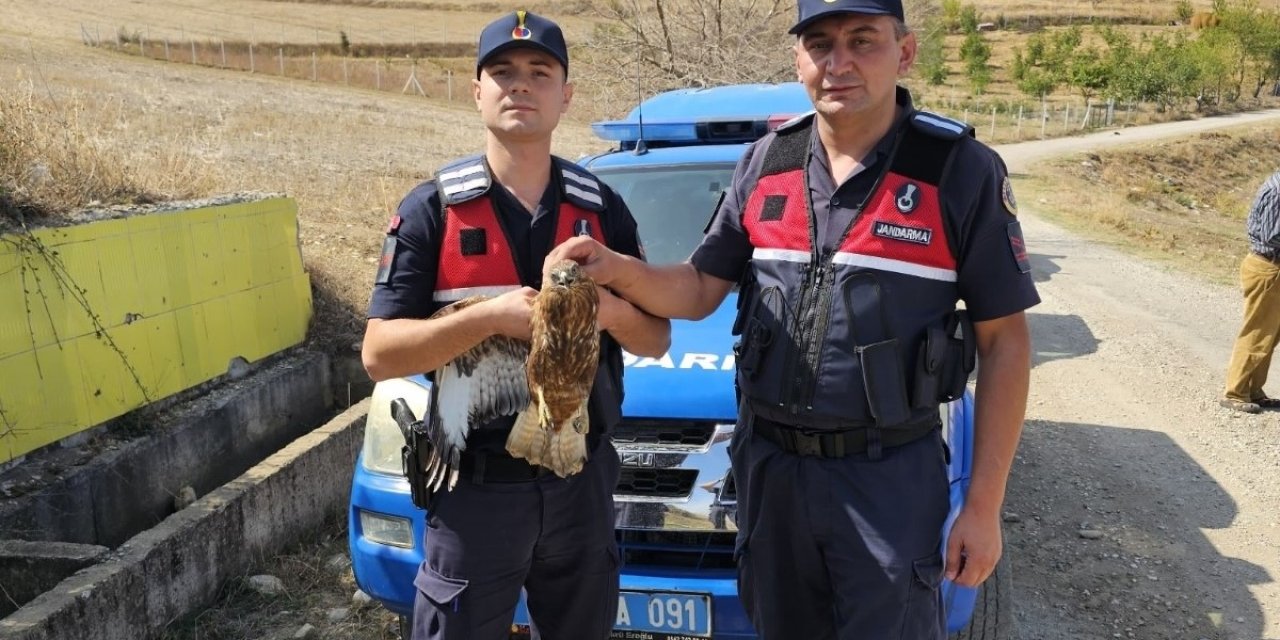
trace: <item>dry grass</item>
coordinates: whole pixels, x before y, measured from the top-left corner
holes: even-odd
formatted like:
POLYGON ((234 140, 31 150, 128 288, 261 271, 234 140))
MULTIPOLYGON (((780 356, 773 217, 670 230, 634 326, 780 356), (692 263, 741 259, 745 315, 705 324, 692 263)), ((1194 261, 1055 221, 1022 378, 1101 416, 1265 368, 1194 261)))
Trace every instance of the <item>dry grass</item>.
MULTIPOLYGON (((10 163, 10 144, 5 144, 5 182, 31 184, 28 167, 44 163, 53 175, 63 164, 80 167, 79 177, 45 181, 45 188, 63 192, 63 206, 85 205, 92 199, 123 201, 145 197, 181 197, 243 191, 281 192, 298 199, 302 250, 315 286, 317 317, 311 337, 330 352, 347 352, 359 338, 383 228, 402 196, 444 162, 479 149, 484 133, 470 103, 453 103, 197 67, 169 65, 85 47, 76 42, 32 42, 24 51, 1 39, 0 104, 19 106, 28 123, 19 128, 5 124, 2 135, 19 135, 20 149, 41 149, 43 155, 25 151, 10 163), (100 194, 82 187, 90 178, 108 185, 100 194)), ((581 123, 565 122, 557 135, 555 152, 570 158, 603 147, 581 123)), ((47 201, 26 185, 23 197, 47 201)))
MULTIPOLYGON (((272 70, 254 74, 221 69, 221 41, 237 41, 333 48, 344 31, 354 47, 378 43, 432 43, 436 47, 470 46, 476 32, 499 9, 516 8, 517 2, 460 3, 431 0, 302 2, 230 0, 211 5, 203 0, 171 0, 162 8, 129 0, 44 0, 0 4, 0 33, 18 37, 0 38, 0 101, 28 121, 20 127, 5 121, 4 178, 9 199, 21 197, 30 211, 74 207, 92 201, 121 202, 244 191, 284 192, 299 201, 302 250, 315 284, 318 314, 312 337, 330 351, 347 351, 359 337, 383 225, 403 194, 445 160, 477 150, 484 136, 470 103, 462 97, 467 83, 455 72, 455 102, 444 101, 446 70, 469 70, 470 58, 447 57, 420 61, 419 78, 432 100, 400 95, 408 73, 403 62, 373 67, 320 56, 312 83, 311 57, 286 59, 286 74, 309 81, 277 78, 278 62, 266 56, 272 70), (156 44, 171 39, 171 58, 190 57, 190 47, 176 44, 196 40, 198 66, 169 64, 83 47, 82 37, 113 41, 121 28, 126 36, 148 39, 152 56, 164 55, 156 44), (48 180, 49 176, 79 167, 82 177, 48 180), (365 90, 372 77, 385 91, 365 90)), ((997 83, 982 103, 970 101, 958 75, 951 87, 924 90, 921 103, 961 118, 967 108, 984 139, 1013 140, 1017 125, 1010 118, 1020 104, 1024 111, 1022 138, 1039 136, 1037 107, 997 83), (1001 107, 996 135, 989 135, 991 105, 1001 107)), ((605 72, 591 73, 582 67, 577 105, 561 128, 555 151, 569 158, 603 147, 582 123, 603 116, 616 116, 633 102, 634 86, 605 72)), ((1092 2, 1011 1, 977 3, 986 16, 1085 13, 1092 2)), ((598 19, 571 0, 547 0, 533 8, 566 12, 560 17, 571 43, 587 41, 598 19)), ((1098 8, 1138 15, 1173 10, 1173 0, 1144 3, 1098 2, 1098 8)), ((1021 33, 992 33, 998 65, 1005 64, 1021 33)), ((1059 105, 1046 129, 1049 136, 1075 129, 1059 105)), ((1122 112, 1116 117, 1142 123, 1150 114, 1122 112)))
POLYGON ((395 640, 399 638, 396 616, 377 604, 358 609, 352 605, 352 596, 358 588, 349 568, 336 569, 328 565, 330 557, 347 556, 346 526, 341 522, 333 522, 319 531, 314 537, 274 558, 261 561, 244 577, 231 580, 223 587, 215 605, 171 624, 162 631, 161 640, 200 640, 242 638, 291 638, 304 623, 316 627, 316 637, 358 640, 395 640), (279 596, 265 596, 248 587, 248 575, 272 574, 284 582, 286 590, 279 596), (339 621, 328 620, 329 611, 342 608, 350 609, 350 615, 339 621))
POLYGON ((94 96, 75 89, 57 96, 46 92, 42 80, 18 73, 6 80, 6 89, 0 93, 0 230, 18 228, 27 223, 37 224, 87 205, 141 204, 206 195, 214 188, 219 167, 201 155, 211 142, 200 133, 156 122, 145 123, 149 131, 135 132, 145 137, 141 142, 122 134, 130 128, 122 101, 94 96))
POLYGON ((1118 151, 1084 154, 1045 163, 1030 172, 1025 191, 1035 210, 1087 237, 1125 247, 1220 284, 1234 282, 1240 259, 1248 249, 1243 222, 1259 186, 1280 164, 1280 126, 1248 127, 1201 134, 1190 138, 1118 151))

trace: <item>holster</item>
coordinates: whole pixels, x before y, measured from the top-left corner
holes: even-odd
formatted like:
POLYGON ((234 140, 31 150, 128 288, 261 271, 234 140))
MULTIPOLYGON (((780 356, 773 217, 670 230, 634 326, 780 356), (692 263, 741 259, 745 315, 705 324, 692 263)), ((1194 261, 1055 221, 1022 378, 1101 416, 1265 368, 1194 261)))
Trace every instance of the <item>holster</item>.
POLYGON ((974 337, 972 322, 965 310, 956 310, 947 317, 944 324, 929 327, 920 345, 919 349, 912 393, 912 407, 918 409, 925 408, 954 400, 962 396, 969 376, 976 364, 976 341, 974 337))

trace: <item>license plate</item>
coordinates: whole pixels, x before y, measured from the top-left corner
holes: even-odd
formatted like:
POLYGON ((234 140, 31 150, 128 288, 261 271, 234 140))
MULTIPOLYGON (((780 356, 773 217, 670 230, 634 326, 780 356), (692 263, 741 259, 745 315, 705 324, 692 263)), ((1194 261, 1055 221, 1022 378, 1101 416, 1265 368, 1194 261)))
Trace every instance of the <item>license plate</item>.
POLYGON ((614 640, 679 640, 711 637, 711 601, 708 595, 677 593, 621 591, 619 595, 619 608, 614 629, 610 637, 614 640))

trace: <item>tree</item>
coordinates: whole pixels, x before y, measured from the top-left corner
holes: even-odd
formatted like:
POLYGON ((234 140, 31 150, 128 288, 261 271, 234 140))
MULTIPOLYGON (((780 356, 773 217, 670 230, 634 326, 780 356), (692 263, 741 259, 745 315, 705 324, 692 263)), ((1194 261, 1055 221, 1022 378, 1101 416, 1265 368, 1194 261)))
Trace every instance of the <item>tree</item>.
POLYGON ((967 35, 961 46, 960 55, 965 66, 966 74, 975 92, 981 94, 990 83, 992 79, 991 69, 988 64, 991 54, 991 48, 985 41, 981 33, 975 30, 967 35))
POLYGON ((1066 71, 1068 83, 1079 91, 1081 95, 1087 102, 1094 94, 1107 88, 1111 79, 1112 73, 1109 63, 1096 49, 1089 47, 1077 52, 1068 62, 1066 71))

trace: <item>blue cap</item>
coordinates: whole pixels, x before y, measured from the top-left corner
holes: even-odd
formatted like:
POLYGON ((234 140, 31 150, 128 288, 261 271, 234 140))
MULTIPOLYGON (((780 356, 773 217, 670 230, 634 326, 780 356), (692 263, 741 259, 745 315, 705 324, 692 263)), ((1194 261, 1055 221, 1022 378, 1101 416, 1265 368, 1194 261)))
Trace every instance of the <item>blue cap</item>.
POLYGON ((521 10, 504 16, 488 24, 481 32, 478 43, 477 76, 488 59, 500 52, 519 47, 528 47, 541 50, 551 55, 562 63, 567 75, 568 67, 568 51, 561 29, 555 22, 532 13, 521 10))
POLYGON ((789 34, 798 34, 814 22, 823 18, 840 14, 889 15, 905 22, 903 6, 901 0, 798 0, 798 22, 789 30, 789 34))

